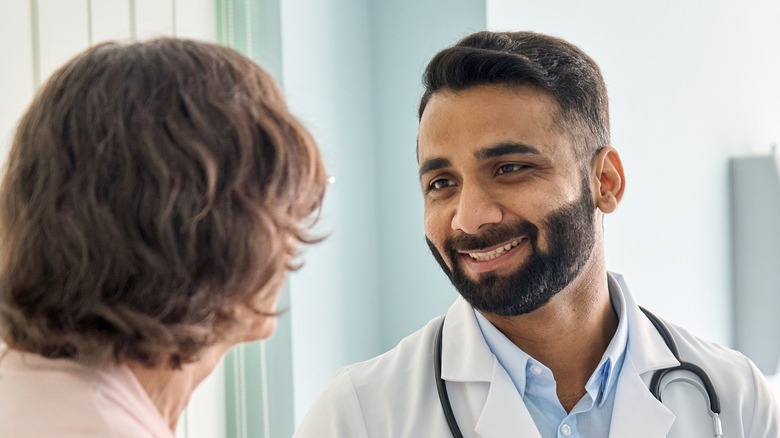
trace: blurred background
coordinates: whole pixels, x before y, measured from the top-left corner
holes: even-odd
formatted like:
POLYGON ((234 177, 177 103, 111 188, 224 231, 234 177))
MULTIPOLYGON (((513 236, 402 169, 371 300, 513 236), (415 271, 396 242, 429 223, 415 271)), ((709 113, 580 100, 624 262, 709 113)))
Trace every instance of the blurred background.
POLYGON ((219 42, 242 50, 271 72, 282 85, 294 112, 316 136, 335 181, 329 188, 318 231, 329 236, 325 243, 304 250, 305 267, 288 280, 278 332, 270 341, 237 347, 199 390, 179 426, 178 437, 289 437, 312 402, 341 366, 381 354, 435 316, 443 314, 457 295, 430 255, 423 238, 422 207, 415 154, 416 110, 422 91, 420 76, 432 54, 476 30, 532 30, 560 36, 580 46, 601 65, 610 95, 613 144, 623 156, 628 186, 621 208, 606 219, 608 268, 624 274, 638 301, 661 316, 711 340, 745 351, 768 376, 774 374, 780 351, 780 225, 780 161, 770 152, 780 137, 780 3, 775 0, 713 1, 697 0, 643 2, 606 0, 539 2, 513 0, 0 0, 0 60, 0 149, 4 157, 17 121, 39 86, 55 68, 84 47, 103 40, 175 35, 219 42))

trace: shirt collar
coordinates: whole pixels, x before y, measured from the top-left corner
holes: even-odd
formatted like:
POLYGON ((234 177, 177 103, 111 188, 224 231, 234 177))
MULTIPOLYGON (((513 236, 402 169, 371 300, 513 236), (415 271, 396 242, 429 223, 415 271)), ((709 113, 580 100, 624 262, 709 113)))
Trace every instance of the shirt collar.
POLYGON ((594 373, 586 384, 586 390, 601 407, 604 403, 608 395, 614 388, 621 370, 627 347, 628 335, 627 310, 623 291, 619 285, 612 277, 608 275, 608 283, 611 302, 618 319, 618 326, 614 335, 594 373))
MULTIPOLYGON (((610 275, 608 281, 611 302, 618 318, 618 327, 600 362, 586 384, 585 390, 600 408, 605 402, 609 394, 615 387, 624 360, 628 337, 628 325, 626 321, 626 304, 621 287, 610 275)), ((483 336, 490 350, 509 375, 521 397, 525 397, 527 379, 552 377, 550 370, 514 344, 479 312, 475 310, 474 313, 483 336), (533 367, 542 371, 539 376, 529 376, 527 371, 533 367)))

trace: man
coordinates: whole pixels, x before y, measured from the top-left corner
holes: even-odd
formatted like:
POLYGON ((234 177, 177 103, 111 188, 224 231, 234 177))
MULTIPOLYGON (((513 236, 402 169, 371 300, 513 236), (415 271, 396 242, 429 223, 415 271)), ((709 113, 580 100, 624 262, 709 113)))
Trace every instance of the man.
POLYGON ((419 176, 424 198, 426 235, 431 251, 462 296, 450 308, 443 323, 439 317, 381 357, 343 369, 312 409, 299 429, 299 436, 378 437, 510 437, 713 437, 752 437, 780 437, 780 412, 763 377, 748 359, 736 352, 697 339, 683 329, 647 316, 638 308, 621 276, 606 271, 602 217, 616 209, 624 193, 625 178, 619 155, 610 145, 607 94, 598 66, 577 47, 553 37, 528 32, 508 33, 478 32, 435 55, 424 73, 425 92, 421 100, 418 145, 419 176), (690 371, 655 372, 679 366, 682 360, 704 369, 701 378, 690 371), (440 340, 440 364, 434 357, 440 340), (715 391, 705 391, 711 380, 715 391))

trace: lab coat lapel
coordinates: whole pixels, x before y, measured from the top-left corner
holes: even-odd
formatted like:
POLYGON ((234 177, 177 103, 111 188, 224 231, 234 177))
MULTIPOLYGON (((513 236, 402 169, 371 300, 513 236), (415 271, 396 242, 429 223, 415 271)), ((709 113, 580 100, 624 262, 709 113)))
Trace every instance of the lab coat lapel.
MULTIPOLYGON (((458 382, 465 385, 476 383, 481 385, 490 384, 485 400, 473 431, 479 436, 485 438, 501 438, 509 436, 521 436, 531 438, 541 438, 532 418, 509 376, 487 346, 470 305, 460 298, 448 310, 444 326, 442 348, 442 378, 449 382, 458 382)), ((458 397, 458 393, 451 391, 450 399, 458 397)))
POLYGON ((615 399, 610 428, 610 438, 632 437, 637 438, 654 438, 665 437, 675 420, 675 415, 653 396, 637 371, 629 355, 625 358, 617 385, 615 399))
POLYGON ((610 284, 617 284, 621 289, 625 300, 629 335, 627 349, 627 356, 630 356, 637 371, 641 375, 647 372, 680 365, 666 345, 663 339, 651 322, 642 312, 633 297, 623 279, 619 274, 610 273, 610 284))
POLYGON ((610 286, 618 285, 622 290, 625 301, 629 334, 626 354, 618 381, 610 429, 610 437, 617 438, 627 437, 648 438, 665 437, 675 420, 675 415, 653 396, 647 386, 654 371, 679 365, 660 335, 652 324, 639 308, 621 276, 610 273, 610 286))
POLYGON ((482 438, 499 438, 511 436, 521 436, 525 438, 542 438, 531 416, 508 374, 498 361, 494 359, 493 373, 487 398, 474 430, 482 438))
POLYGON ((472 308, 466 301, 459 297, 449 309, 444 323, 442 345, 442 378, 447 381, 464 382, 490 382, 492 375, 494 356, 485 342, 472 308))

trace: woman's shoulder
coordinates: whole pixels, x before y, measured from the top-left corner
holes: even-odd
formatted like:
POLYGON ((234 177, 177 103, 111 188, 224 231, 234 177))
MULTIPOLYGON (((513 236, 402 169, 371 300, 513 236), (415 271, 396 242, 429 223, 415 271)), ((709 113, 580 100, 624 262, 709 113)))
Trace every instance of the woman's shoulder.
POLYGON ((48 436, 69 437, 126 437, 149 436, 169 438, 174 435, 166 428, 159 431, 150 430, 148 424, 160 424, 149 417, 155 415, 162 421, 148 397, 138 393, 140 386, 135 387, 127 369, 123 367, 115 367, 108 369, 94 369, 67 359, 50 359, 35 354, 6 349, 0 355, 0 436, 29 437, 48 436))

